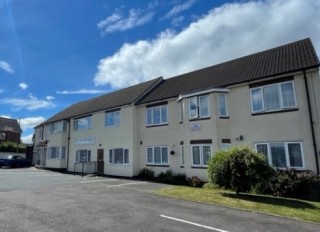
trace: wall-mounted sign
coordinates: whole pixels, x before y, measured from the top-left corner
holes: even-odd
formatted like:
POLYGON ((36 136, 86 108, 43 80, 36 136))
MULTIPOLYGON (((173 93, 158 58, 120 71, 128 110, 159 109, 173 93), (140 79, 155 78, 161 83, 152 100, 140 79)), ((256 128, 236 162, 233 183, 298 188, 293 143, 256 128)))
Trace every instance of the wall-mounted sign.
POLYGON ((96 143, 96 139, 92 137, 93 138, 86 138, 76 139, 74 144, 77 145, 92 145, 96 143))
POLYGON ((191 131, 200 131, 202 129, 202 125, 199 123, 192 123, 190 126, 191 131))

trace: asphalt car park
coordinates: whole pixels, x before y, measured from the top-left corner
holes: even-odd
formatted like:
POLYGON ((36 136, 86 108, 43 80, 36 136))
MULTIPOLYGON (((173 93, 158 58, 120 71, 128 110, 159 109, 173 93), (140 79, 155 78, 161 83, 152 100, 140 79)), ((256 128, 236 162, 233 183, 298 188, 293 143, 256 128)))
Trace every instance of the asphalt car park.
POLYGON ((104 231, 213 231, 226 232, 259 231, 288 231, 292 232, 299 231, 319 231, 319 224, 311 223, 233 209, 158 196, 151 192, 157 189, 167 187, 166 185, 138 180, 104 177, 91 177, 83 178, 77 175, 65 174, 32 168, 25 168, 21 169, 0 169, 0 231, 104 231))

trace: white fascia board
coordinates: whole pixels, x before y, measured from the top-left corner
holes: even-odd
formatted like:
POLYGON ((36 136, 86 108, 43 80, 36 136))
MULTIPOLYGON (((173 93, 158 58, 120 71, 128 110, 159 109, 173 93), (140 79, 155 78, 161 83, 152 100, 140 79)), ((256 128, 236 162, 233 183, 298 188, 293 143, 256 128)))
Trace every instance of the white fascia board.
POLYGON ((220 88, 211 88, 213 89, 202 90, 204 91, 195 92, 188 94, 183 94, 179 95, 176 101, 178 102, 185 98, 187 98, 191 97, 205 94, 214 92, 221 93, 226 93, 230 92, 230 89, 220 88))

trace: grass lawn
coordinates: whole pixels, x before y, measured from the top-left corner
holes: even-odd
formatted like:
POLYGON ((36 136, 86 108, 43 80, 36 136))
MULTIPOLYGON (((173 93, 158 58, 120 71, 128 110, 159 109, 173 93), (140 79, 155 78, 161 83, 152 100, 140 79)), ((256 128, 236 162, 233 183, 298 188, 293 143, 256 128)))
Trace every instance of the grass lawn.
POLYGON ((237 196, 232 192, 215 189, 196 188, 179 186, 177 187, 172 187, 158 190, 154 192, 155 194, 165 196, 198 202, 231 207, 243 209, 256 212, 260 212, 277 215, 320 223, 320 202, 316 202, 293 199, 249 194, 241 194, 237 196))

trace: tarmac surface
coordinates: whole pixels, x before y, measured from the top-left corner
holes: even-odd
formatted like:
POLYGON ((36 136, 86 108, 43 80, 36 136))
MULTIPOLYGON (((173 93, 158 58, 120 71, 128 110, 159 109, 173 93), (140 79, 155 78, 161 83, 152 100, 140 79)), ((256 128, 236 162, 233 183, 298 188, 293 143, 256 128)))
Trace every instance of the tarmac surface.
POLYGON ((168 187, 168 185, 136 180, 104 177, 93 177, 87 178, 32 168, 24 169, 0 169, 0 232, 69 231, 81 232, 86 231, 206 231, 231 232, 268 231, 280 232, 315 232, 320 231, 320 224, 312 223, 233 209, 169 198, 152 194, 153 190, 168 187))

